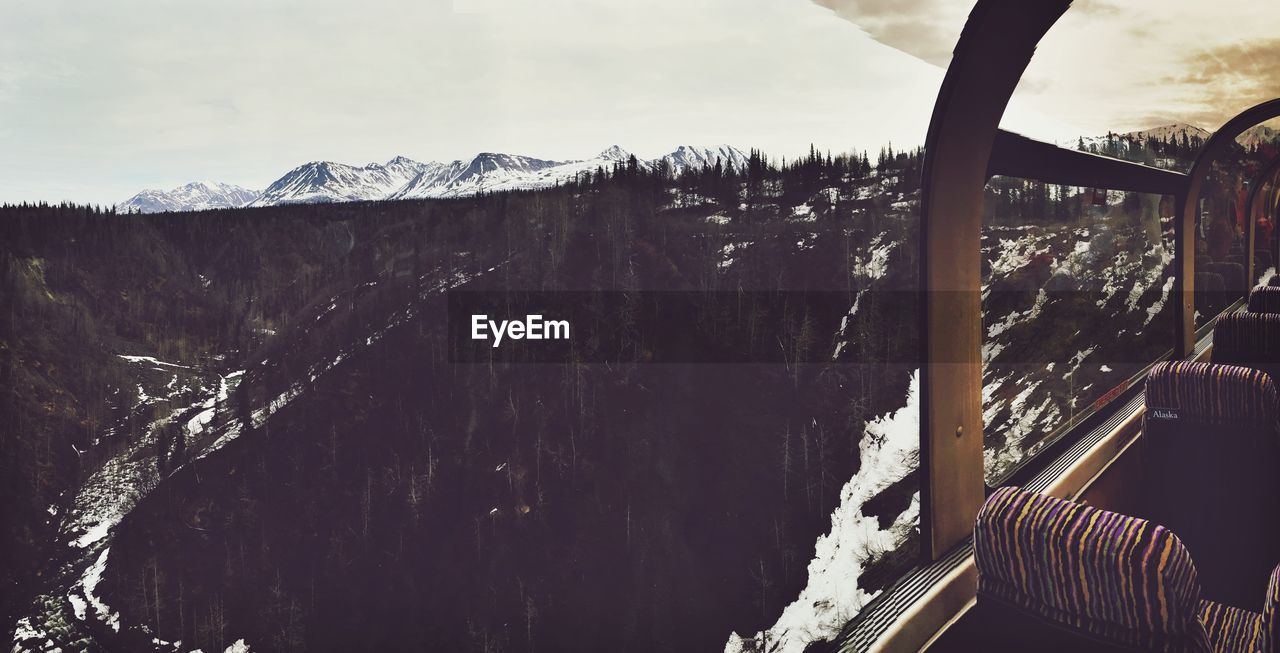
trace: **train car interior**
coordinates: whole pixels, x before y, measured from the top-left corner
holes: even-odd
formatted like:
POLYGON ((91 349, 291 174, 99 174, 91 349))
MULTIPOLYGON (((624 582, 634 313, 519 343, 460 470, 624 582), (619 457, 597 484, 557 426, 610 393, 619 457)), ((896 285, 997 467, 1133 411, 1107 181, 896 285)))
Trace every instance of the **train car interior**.
POLYGON ((1280 277, 1275 274, 1277 187, 1280 183, 1280 157, 1273 149, 1240 147, 1241 134, 1280 115, 1280 98, 1258 98, 1206 138, 1187 168, 1173 166, 1049 144, 1001 128, 1003 112, 1043 38, 1073 8, 1071 1, 1007 2, 980 0, 971 10, 936 102, 926 146, 922 188, 921 271, 923 357, 921 385, 922 566, 871 603, 843 634, 842 650, 1013 651, 1280 651, 1280 407, 1275 380, 1280 368, 1280 277), (983 319, 985 261, 979 257, 994 184, 1005 177, 1148 196, 1172 245, 1172 327, 1127 382, 1092 403, 1094 411, 1045 448, 1040 464, 993 476, 984 455, 984 337, 992 326, 983 319))

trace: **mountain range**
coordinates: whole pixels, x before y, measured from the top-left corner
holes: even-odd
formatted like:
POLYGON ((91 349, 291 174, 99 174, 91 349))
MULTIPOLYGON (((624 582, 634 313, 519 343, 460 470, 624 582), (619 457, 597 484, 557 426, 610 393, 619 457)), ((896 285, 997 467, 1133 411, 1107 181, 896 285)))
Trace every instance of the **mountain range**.
MULTIPOLYGON (((420 162, 400 155, 386 162, 355 166, 329 161, 313 161, 294 168, 261 191, 254 191, 227 184, 196 182, 169 191, 145 190, 116 206, 118 211, 144 213, 307 203, 465 197, 487 192, 544 188, 568 182, 601 168, 608 169, 627 162, 631 154, 615 144, 589 159, 561 161, 539 159, 529 156, 484 152, 470 159, 448 162, 420 162)), ((673 174, 716 165, 717 161, 740 169, 746 166, 747 156, 739 149, 726 145, 711 147, 682 146, 657 159, 637 159, 638 166, 646 169, 665 164, 673 174)))
POLYGON ((251 202, 260 195, 260 191, 247 189, 239 186, 217 182, 197 181, 167 191, 152 189, 144 190, 116 207, 118 211, 149 213, 172 211, 191 211, 242 207, 251 202))
MULTIPOLYGON (((588 159, 558 161, 511 154, 483 152, 470 159, 447 162, 420 162, 400 155, 386 162, 356 166, 329 161, 313 161, 292 169, 260 191, 217 182, 194 182, 169 191, 147 189, 116 206, 117 211, 150 213, 306 203, 467 197, 486 192, 538 189, 565 183, 601 168, 610 169, 627 161, 631 154, 615 144, 588 159)), ((681 146, 670 153, 654 159, 637 159, 641 168, 650 169, 664 162, 673 174, 713 166, 718 161, 739 169, 746 165, 747 155, 730 145, 710 147, 681 146)), ((1144 130, 1081 139, 1087 144, 1100 144, 1110 138, 1144 142, 1147 138, 1205 140, 1213 133, 1202 128, 1181 122, 1144 130)), ((1247 147, 1280 141, 1280 132, 1262 124, 1245 131, 1237 140, 1247 147)))
MULTIPOLYGON (((1150 138, 1179 141, 1185 136, 1190 141, 1204 141, 1213 135, 1213 132, 1194 125, 1183 123, 1176 123, 1148 129, 1083 139, 1085 143, 1100 143, 1110 137, 1136 141, 1144 141, 1150 138)), ((1242 133, 1236 140, 1245 147, 1252 147, 1263 144, 1275 143, 1280 140, 1280 131, 1266 125, 1256 125, 1242 133)))

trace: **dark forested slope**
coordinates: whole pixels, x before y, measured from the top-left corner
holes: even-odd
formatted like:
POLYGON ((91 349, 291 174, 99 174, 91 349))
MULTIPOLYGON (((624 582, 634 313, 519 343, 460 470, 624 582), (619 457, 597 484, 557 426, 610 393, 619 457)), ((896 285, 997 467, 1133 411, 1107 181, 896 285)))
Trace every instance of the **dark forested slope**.
MULTIPOLYGON (((8 616, 22 616, 17 639, 172 648, 221 650, 242 638, 256 650, 698 650, 722 648, 729 631, 761 631, 803 587, 815 537, 827 531, 843 483, 857 471, 864 423, 901 407, 914 361, 914 303, 892 293, 860 296, 874 282, 885 289, 914 287, 914 249, 882 246, 878 265, 870 259, 877 243, 912 242, 915 155, 884 160, 878 175, 860 158, 815 156, 780 171, 754 160, 748 171, 708 170, 674 179, 626 167, 566 187, 461 200, 297 206, 145 216, 98 214, 71 207, 13 207, 0 215, 6 276, 5 387, 7 510, 25 527, 4 543, 18 564, 8 616), (781 332, 750 336, 792 352, 790 364, 652 365, 626 358, 607 363, 450 363, 445 322, 448 289, 653 291, 831 290, 837 310, 791 314, 781 332), (146 480, 117 519, 87 522, 82 494, 122 457, 146 480), (191 393, 156 398, 167 364, 189 368, 191 393), (60 417, 41 417, 46 394, 69 397, 60 417), (155 357, 149 381, 119 354, 155 357), (49 555, 48 543, 65 540, 70 553, 49 555), (22 603, 39 592, 37 615, 22 603)), ((914 479, 891 484, 866 509, 888 528, 913 505, 914 479)), ((889 556, 866 551, 865 591, 872 592, 912 559, 908 547, 889 556)))

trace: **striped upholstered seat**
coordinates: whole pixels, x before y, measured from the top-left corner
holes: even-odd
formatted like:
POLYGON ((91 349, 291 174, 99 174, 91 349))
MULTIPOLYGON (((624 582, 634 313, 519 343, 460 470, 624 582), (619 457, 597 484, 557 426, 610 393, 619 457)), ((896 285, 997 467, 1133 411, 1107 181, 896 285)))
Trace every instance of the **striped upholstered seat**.
POLYGON ((1002 624, 1015 629, 1019 620, 1044 622, 1060 630, 1044 642, 1044 650, 1126 650, 1279 653, 1280 567, 1273 571, 1261 613, 1201 599, 1197 568, 1175 533, 1153 522, 1008 487, 993 492, 978 514, 974 540, 979 605, 993 604, 1009 611, 1002 624))
POLYGON ((1192 558, 1175 535, 1163 527, 1150 522, 1012 488, 1001 488, 988 499, 978 514, 974 540, 979 602, 992 601, 1011 607, 1023 615, 1061 626, 1078 635, 1104 643, 1141 650, 1206 652, 1214 650, 1200 618, 1200 587, 1192 558))
POLYGON ((1252 289, 1250 294, 1247 306, 1247 311, 1255 313, 1268 313, 1275 314, 1280 313, 1280 287, 1265 286, 1252 289))
POLYGON ((1237 299, 1243 296, 1248 287, 1245 268, 1241 263, 1228 261, 1206 263, 1202 266, 1205 271, 1219 275, 1223 277, 1226 292, 1233 294, 1237 299))
POLYGON ((1259 313, 1242 311, 1229 313, 1219 316, 1214 326, 1212 361, 1219 363, 1238 365, 1260 369, 1274 377, 1280 370, 1280 314, 1259 313))
POLYGON ((1264 516, 1280 511, 1280 400, 1272 378, 1259 370, 1237 366, 1179 361, 1154 365, 1146 381, 1144 433, 1141 443, 1145 473, 1142 508, 1134 512, 1174 530, 1196 560, 1205 597, 1233 605, 1252 605, 1265 589, 1265 578, 1280 559, 1280 523, 1264 516))
POLYGON ((1251 652, 1264 650, 1258 647, 1262 635, 1264 619, 1262 615, 1247 610, 1209 601, 1202 601, 1200 619, 1213 646, 1214 652, 1241 651, 1251 652))
POLYGON ((1183 361, 1161 362, 1151 368, 1146 381, 1145 395, 1148 425, 1154 425, 1166 421, 1190 422, 1200 425, 1262 425, 1274 430, 1278 425, 1277 394, 1273 380, 1261 371, 1253 368, 1221 364, 1183 361), (1153 412, 1161 409, 1172 411, 1160 415, 1153 412))

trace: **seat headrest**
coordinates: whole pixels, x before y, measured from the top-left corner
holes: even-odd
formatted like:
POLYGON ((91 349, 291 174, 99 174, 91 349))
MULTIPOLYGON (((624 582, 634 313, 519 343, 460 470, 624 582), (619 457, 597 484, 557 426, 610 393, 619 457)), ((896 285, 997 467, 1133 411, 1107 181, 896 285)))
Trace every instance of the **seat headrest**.
POLYGON ((1213 362, 1254 367, 1262 365, 1270 366, 1280 363, 1280 314, 1257 313, 1242 311, 1223 314, 1216 321, 1213 332, 1213 362))
POLYGON ((1272 287, 1271 286, 1254 288, 1250 294, 1247 306, 1247 311, 1255 313, 1280 313, 1280 287, 1272 287))
POLYGON ((1280 414, 1276 387, 1268 375, 1256 369, 1238 366, 1199 362, 1175 361, 1158 363, 1149 372, 1146 381, 1145 396, 1148 424, 1153 425, 1166 421, 1175 421, 1214 425, 1255 425, 1276 428, 1280 414))
POLYGON ((993 492, 978 514, 974 540, 975 558, 979 575, 979 597, 991 597, 1038 617, 1106 640, 1153 650, 1209 650, 1205 632, 1198 619, 1200 584, 1189 553, 1174 534, 1162 526, 1143 520, 1009 487, 993 492))
POLYGON ((1244 290, 1247 286, 1245 267, 1241 263, 1226 261, 1206 263, 1204 268, 1208 271, 1222 276, 1227 289, 1232 290, 1244 290))

